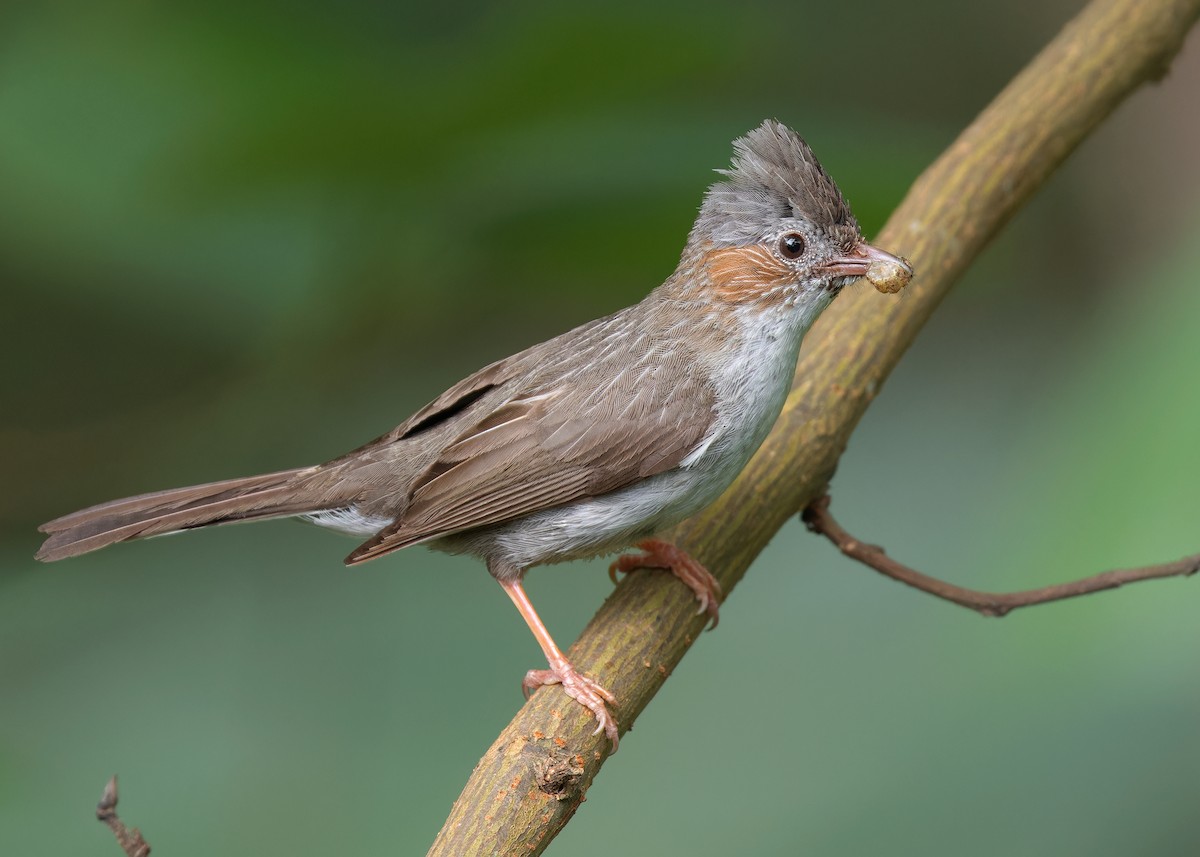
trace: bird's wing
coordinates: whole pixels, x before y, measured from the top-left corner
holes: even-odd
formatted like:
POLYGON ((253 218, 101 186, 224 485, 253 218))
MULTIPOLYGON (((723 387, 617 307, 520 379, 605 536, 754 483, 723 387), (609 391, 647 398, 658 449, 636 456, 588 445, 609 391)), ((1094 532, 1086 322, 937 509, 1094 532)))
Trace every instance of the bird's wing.
POLYGON ((712 388, 677 345, 667 353, 634 344, 624 349, 600 348, 591 362, 572 360, 577 370, 542 371, 537 381, 484 416, 450 442, 410 488, 411 499, 401 517, 347 557, 347 564, 362 562, 399 548, 459 531, 499 523, 586 497, 604 494, 675 467, 704 440, 715 418, 715 397, 712 388))

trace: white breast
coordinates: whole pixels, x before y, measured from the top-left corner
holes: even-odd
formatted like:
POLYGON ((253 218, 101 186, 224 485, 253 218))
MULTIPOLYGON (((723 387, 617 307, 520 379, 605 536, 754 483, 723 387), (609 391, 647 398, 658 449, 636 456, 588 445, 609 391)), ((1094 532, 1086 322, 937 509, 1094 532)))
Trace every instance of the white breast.
POLYGON ((711 431, 682 463, 684 467, 719 470, 726 479, 718 494, 733 480, 765 438, 778 417, 791 385, 802 338, 833 296, 810 298, 799 306, 783 305, 763 310, 751 307, 736 307, 734 313, 742 332, 733 345, 711 358, 706 367, 717 391, 718 415, 711 431))

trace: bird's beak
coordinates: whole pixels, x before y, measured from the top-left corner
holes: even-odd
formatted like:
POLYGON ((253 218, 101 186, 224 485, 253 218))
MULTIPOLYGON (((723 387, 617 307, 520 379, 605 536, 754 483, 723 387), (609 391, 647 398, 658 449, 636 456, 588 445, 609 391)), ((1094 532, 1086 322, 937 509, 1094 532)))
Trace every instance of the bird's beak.
POLYGON ((832 258, 822 268, 822 272, 832 276, 863 277, 873 266, 878 270, 894 270, 898 269, 905 282, 913 276, 913 270, 906 260, 879 249, 864 241, 860 241, 849 254, 832 258))

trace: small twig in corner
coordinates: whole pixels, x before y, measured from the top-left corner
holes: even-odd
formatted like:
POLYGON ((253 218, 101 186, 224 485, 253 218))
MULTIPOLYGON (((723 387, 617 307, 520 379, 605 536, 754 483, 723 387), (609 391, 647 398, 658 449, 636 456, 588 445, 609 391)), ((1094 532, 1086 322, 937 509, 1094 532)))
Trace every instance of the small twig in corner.
POLYGON ((118 801, 117 780, 115 774, 106 784, 102 797, 96 808, 97 818, 109 826, 127 857, 147 857, 150 853, 150 847, 137 828, 130 830, 119 818, 115 812, 118 801))
POLYGON ((1010 593, 990 593, 963 588, 923 574, 888 557, 880 547, 861 542, 843 529, 829 512, 830 497, 826 495, 808 506, 802 514, 803 520, 811 531, 825 536, 846 555, 890 578, 937 597, 976 611, 986 616, 1003 616, 1017 608, 1050 602, 1117 588, 1128 583, 1161 578, 1192 575, 1200 571, 1200 554, 1192 555, 1171 563, 1110 571, 1066 583, 1010 593))

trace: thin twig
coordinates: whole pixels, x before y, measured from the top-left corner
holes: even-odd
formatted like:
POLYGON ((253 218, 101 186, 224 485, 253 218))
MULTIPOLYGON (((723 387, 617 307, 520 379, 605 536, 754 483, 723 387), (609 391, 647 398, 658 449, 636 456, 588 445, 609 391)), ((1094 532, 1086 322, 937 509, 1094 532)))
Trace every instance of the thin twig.
POLYGON ((151 850, 138 828, 129 829, 118 817, 116 811, 118 800, 117 778, 114 774, 107 783, 96 809, 96 817, 109 826, 127 857, 148 857, 151 850))
POLYGON ((985 616, 1001 617, 1018 608, 1051 602, 1118 588, 1127 584, 1148 580, 1192 575, 1200 571, 1200 554, 1188 556, 1174 562, 1128 569, 1112 570, 1069 582, 1039 588, 1008 593, 991 593, 964 588, 921 573, 887 556, 881 547, 860 541, 842 528, 829 512, 830 497, 826 495, 808 506, 801 515, 810 531, 826 536, 845 555, 892 579, 939 598, 973 610, 985 616))

